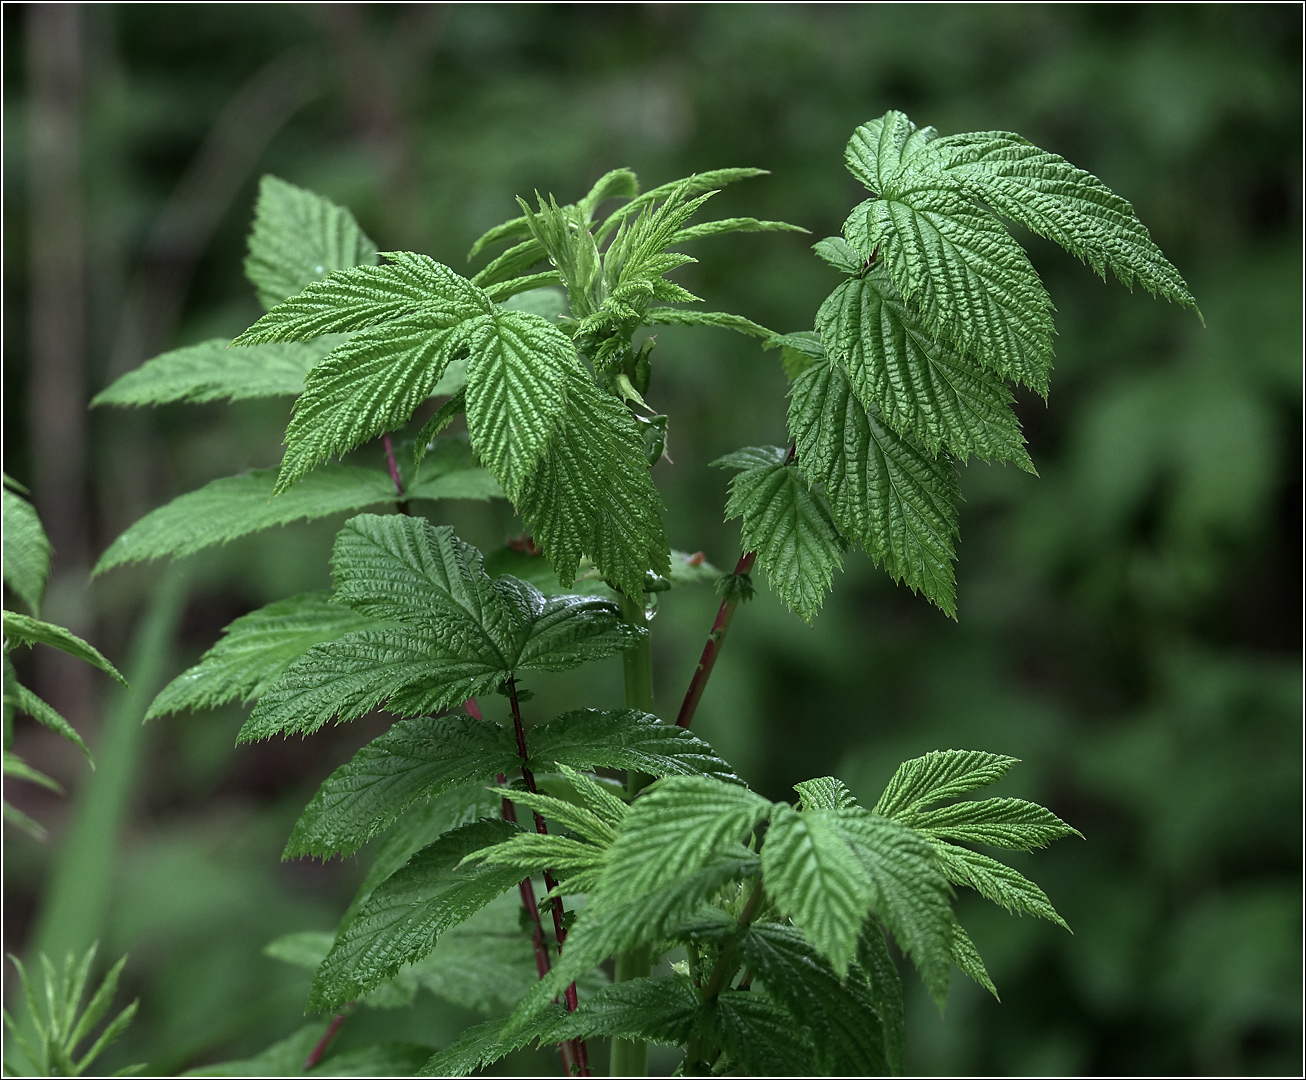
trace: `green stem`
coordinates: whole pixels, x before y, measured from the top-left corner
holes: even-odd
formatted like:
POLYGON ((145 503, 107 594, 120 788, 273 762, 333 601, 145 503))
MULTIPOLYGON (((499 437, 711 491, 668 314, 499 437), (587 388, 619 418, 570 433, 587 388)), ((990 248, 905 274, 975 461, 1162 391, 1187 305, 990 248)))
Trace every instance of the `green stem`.
MULTIPOLYGON (((623 672, 626 707, 646 712, 653 712, 652 660, 648 635, 642 641, 623 652, 623 672)), ((611 1044, 610 1076, 647 1076, 648 1048, 644 1041, 613 1039, 611 1044)), ((616 958, 615 981, 620 982, 650 976, 652 968, 651 949, 647 945, 619 953, 616 958)), ((642 600, 633 601, 623 596, 621 602, 623 618, 633 626, 647 627, 642 600)), ((627 775, 627 792, 632 797, 647 784, 650 777, 631 769, 627 775)))

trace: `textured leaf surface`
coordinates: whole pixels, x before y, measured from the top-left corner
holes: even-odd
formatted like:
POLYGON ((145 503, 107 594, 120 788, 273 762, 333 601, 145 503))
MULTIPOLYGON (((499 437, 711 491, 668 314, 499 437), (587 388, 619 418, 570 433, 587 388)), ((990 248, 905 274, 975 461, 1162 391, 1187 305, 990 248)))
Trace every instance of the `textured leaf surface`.
POLYGON ((449 833, 414 856, 405 867, 378 887, 340 936, 315 977, 307 1007, 314 1012, 341 1007, 395 974, 403 964, 419 961, 431 952, 442 932, 463 921, 517 883, 518 875, 512 868, 485 866, 455 867, 467 854, 514 834, 516 827, 504 821, 484 820, 449 833))
POLYGON ((644 793, 632 806, 610 851, 601 887, 604 894, 613 899, 651 893, 674 878, 689 875, 738 843, 754 826, 770 815, 773 804, 745 788, 704 777, 669 777, 644 793))
POLYGON ((954 845, 936 842, 934 846, 936 854, 945 874, 952 883, 973 888, 986 898, 1009 911, 1017 913, 1026 912, 1048 920, 1069 929, 1042 890, 1014 869, 992 858, 954 845))
MULTIPOLYGON (((780 447, 754 448, 751 457, 764 463, 745 469, 732 479, 726 509, 726 519, 740 518, 743 549, 757 552, 757 561, 767 573, 769 583, 783 603, 806 621, 812 621, 832 583, 834 571, 842 565, 842 554, 838 533, 826 507, 808 489, 797 470, 786 464, 788 452, 780 447)), ((740 460, 737 454, 716 463, 736 465, 740 460)))
POLYGON ((350 855, 371 837, 386 829, 413 804, 464 784, 492 781, 496 774, 510 770, 520 762, 511 732, 496 723, 457 714, 440 718, 422 717, 397 723, 359 751, 326 779, 297 821, 282 857, 350 855))
POLYGON ((952 959, 961 971, 991 993, 995 999, 999 998, 997 991, 978 952, 966 931, 958 924, 953 928, 952 945, 952 959))
POLYGON ((802 809, 806 811, 820 809, 841 809, 858 805, 857 800, 842 782, 832 777, 821 777, 794 785, 794 789, 800 796, 802 809))
POLYGON ((589 376, 578 373, 569 379, 567 395, 568 407, 559 432, 550 442, 546 454, 524 485, 518 508, 537 545, 542 547, 561 582, 574 581, 581 556, 588 553, 604 576, 629 596, 642 596, 647 571, 665 575, 669 572, 669 546, 661 519, 662 501, 649 476, 642 438, 627 409, 615 398, 595 387, 589 376))
POLYGON ((905 1025, 902 983, 896 966, 888 951, 883 930, 877 922, 872 922, 860 943, 858 962, 869 984, 883 1026, 885 1057, 891 1075, 903 1075, 905 1060, 905 1025))
POLYGON ((651 307, 647 313, 645 321, 651 325, 707 326, 734 330, 749 336, 768 338, 774 336, 772 331, 744 317, 727 313, 698 311, 691 309, 681 309, 665 307, 651 307))
POLYGON ((1085 261, 1102 277, 1108 266, 1127 287, 1137 280, 1151 295, 1160 295, 1196 312, 1196 304, 1179 273, 1161 253, 1129 204, 1093 175, 1070 164, 1063 157, 1040 149, 1015 133, 992 130, 938 138, 914 165, 920 169, 938 170, 967 195, 985 201, 997 214, 1015 221, 1048 238, 1085 261))
POLYGON ((267 174, 261 180, 245 271, 265 308, 272 307, 333 271, 363 264, 375 264, 377 257, 376 247, 362 231, 349 211, 318 195, 267 174))
POLYGON ((92 665, 112 677, 124 687, 128 687, 127 681, 109 661, 94 647, 81 638, 62 627, 15 612, 4 610, 3 615, 3 634, 9 646, 16 644, 43 644, 56 648, 92 665))
POLYGON ((854 853, 844 835, 841 820, 820 809, 799 814, 781 803, 775 809, 761 854, 765 888, 781 914, 792 918, 812 944, 828 959, 841 979, 846 975, 869 911, 874 889, 868 872, 854 853))
POLYGON ((186 670, 165 687, 154 700, 145 716, 147 720, 179 711, 211 708, 235 700, 249 701, 259 696, 297 659, 312 646, 375 624, 342 605, 330 602, 327 592, 314 592, 280 600, 235 620, 224 629, 222 639, 202 657, 200 663, 186 670))
POLYGON ((556 1040, 601 1036, 641 1040, 666 1045, 683 1045, 692 1035, 700 1002, 699 995, 691 981, 682 975, 666 977, 634 979, 604 987, 572 1013, 568 1013, 550 1030, 549 1039, 556 1040))
POLYGON ((1025 800, 1007 798, 962 802, 917 814, 912 826, 932 837, 1027 851, 1045 846, 1052 841, 1066 836, 1079 834, 1053 813, 1040 805, 1025 800))
POLYGON ((546 1038, 554 1025, 563 1014, 562 1007, 547 1004, 529 1020, 516 1025, 510 1033, 505 1033, 508 1026, 507 1018, 498 1018, 464 1030, 450 1046, 434 1054, 415 1075, 434 1077, 460 1077, 489 1066, 503 1057, 539 1039, 546 1038))
POLYGON ((941 1005, 946 996, 950 973, 952 929, 955 923, 951 908, 951 892, 929 841, 914 831, 894 821, 857 809, 828 812, 838 815, 847 840, 869 874, 873 887, 872 908, 891 930, 902 949, 910 956, 934 999, 941 1005))
POLYGON ((633 710, 612 711, 579 710, 563 714, 531 729, 529 743, 532 761, 541 764, 552 762, 580 769, 606 768, 633 769, 656 777, 701 774, 736 783, 740 782, 729 765, 706 742, 684 729, 663 723, 654 716, 633 710))
POLYGON ((886 274, 878 268, 863 278, 852 278, 837 288, 822 305, 816 320, 828 354, 838 362, 862 404, 877 407, 896 432, 914 439, 932 454, 943 448, 964 458, 967 454, 1012 461, 1028 471, 1033 471, 1018 422, 1010 407, 1013 397, 1001 380, 988 374, 930 333, 900 296, 886 274))
POLYGON ((796 378, 791 391, 789 427, 795 439, 798 465, 809 480, 822 483, 836 523, 845 536, 856 539, 893 578, 923 593, 947 614, 955 617, 954 539, 959 527, 955 502, 960 493, 954 466, 945 455, 934 456, 896 433, 879 416, 863 407, 843 372, 828 360, 815 363, 796 378))
POLYGON ((49 570, 51 549, 37 513, 31 504, 6 485, 3 489, 2 520, 3 546, 3 581, 34 615, 38 615, 49 570))
POLYGON ((800 1022, 812 1029, 814 1051, 822 1073, 847 1076, 878 1076, 890 1072, 886 1058, 884 1027, 874 985, 859 966, 854 964, 842 979, 827 961, 812 955, 812 946, 797 929, 770 922, 758 922, 739 940, 740 958, 764 984, 768 995, 782 1005, 800 1022))
POLYGON ((11 670, 7 668, 4 691, 6 709, 12 709, 30 716, 48 728, 74 744, 81 750, 88 760, 93 762, 91 753, 80 735, 62 715, 45 701, 12 677, 11 670))
POLYGON ((118 379, 92 399, 91 405, 141 406, 178 402, 199 403, 299 395, 309 371, 342 341, 339 337, 331 336, 308 342, 289 342, 231 348, 229 339, 212 339, 161 354, 118 379))
POLYGON ((987 787, 1002 778, 1019 760, 1014 758, 981 751, 948 750, 932 752, 902 763, 895 772, 876 804, 874 812, 882 816, 898 818, 938 802, 987 787))
POLYGON ((749 992, 728 991, 719 995, 708 1018, 709 1028, 730 1060, 737 1063, 747 1075, 810 1076, 813 1051, 804 1031, 796 1030, 787 1012, 759 995, 749 992))

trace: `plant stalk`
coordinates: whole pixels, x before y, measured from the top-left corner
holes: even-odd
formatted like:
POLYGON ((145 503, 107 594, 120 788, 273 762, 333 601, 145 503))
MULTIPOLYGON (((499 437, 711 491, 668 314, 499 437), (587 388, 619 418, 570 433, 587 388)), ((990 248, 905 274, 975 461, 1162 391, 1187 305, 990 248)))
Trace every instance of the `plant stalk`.
MULTIPOLYGON (((650 639, 646 634, 642 640, 623 652, 623 668, 625 701, 626 707, 652 713, 654 704, 650 639)), ((648 1056, 647 1042, 614 1038, 611 1043, 610 1076, 647 1076, 648 1056)), ((647 945, 617 953, 614 977, 616 983, 649 976, 652 969, 651 951, 647 945)), ((647 627, 643 603, 622 596, 621 607, 624 620, 634 626, 647 627)), ((631 769, 627 774, 627 795, 633 797, 649 782, 650 777, 631 769)))
MULTIPOLYGON (((678 727, 687 728, 691 723, 718 656, 735 611, 740 601, 739 593, 735 592, 723 599, 712 627, 698 665, 692 678, 679 712, 676 723, 678 727)), ((738 561, 734 573, 737 577, 750 574, 756 558, 756 552, 744 552, 738 561)))
MULTIPOLYGON (((514 677, 509 677, 507 684, 513 719, 518 752, 522 761, 521 772, 528 791, 535 795, 538 791, 533 773, 527 765, 528 757, 525 735, 514 677)), ((566 939, 564 920, 565 912, 561 896, 553 897, 550 904, 558 950, 560 955, 566 939)), ((583 1040, 578 1039, 567 1042, 580 1076, 589 1077, 587 1048, 583 1040)), ((578 1006, 576 983, 572 981, 564 992, 565 1006, 568 1012, 574 1011, 578 1006)), ((539 812, 532 810, 534 822, 537 834, 547 835, 547 826, 539 812)), ((547 891, 553 892, 557 887, 557 881, 546 868, 543 875, 547 891)), ((568 1063, 564 1060, 564 1067, 571 1073, 568 1063)))
POLYGON ((319 1063, 338 1033, 348 1013, 343 1011, 335 1015, 321 1038, 306 1058, 301 1071, 307 1072, 319 1063))
POLYGON ((412 516, 408 501, 405 497, 406 491, 397 464, 390 434, 386 432, 382 438, 389 473, 398 495, 397 506, 402 514, 412 516))

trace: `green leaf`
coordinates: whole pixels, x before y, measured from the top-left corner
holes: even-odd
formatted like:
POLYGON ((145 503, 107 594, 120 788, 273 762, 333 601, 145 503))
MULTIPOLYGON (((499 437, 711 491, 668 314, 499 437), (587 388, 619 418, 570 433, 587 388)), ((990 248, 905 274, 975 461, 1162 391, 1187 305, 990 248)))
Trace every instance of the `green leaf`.
POLYGON ((899 111, 891 110, 882 117, 859 126, 850 138, 845 149, 845 163, 850 172, 874 194, 884 190, 902 165, 916 156, 925 145, 938 137, 937 131, 932 127, 919 128, 899 111))
POLYGON ((879 266, 863 278, 850 279, 838 287, 822 305, 816 320, 829 355, 836 359, 862 404, 877 408, 896 432, 916 440, 932 454, 942 448, 962 457, 973 453, 983 458, 1013 461, 1028 472, 1033 470, 1016 417, 1010 407, 1013 397, 1001 380, 985 373, 926 329, 879 266))
POLYGON ((33 768, 18 755, 7 749, 3 751, 3 775, 36 783, 58 794, 62 794, 63 790, 60 784, 56 781, 33 768))
POLYGON ((303 1074, 303 1063, 312 1052, 327 1030, 328 1022, 324 1020, 303 1026, 293 1034, 268 1047, 253 1057, 228 1061, 189 1070, 179 1075, 185 1077, 263 1077, 296 1076, 303 1074))
POLYGON ((605 848, 615 838, 617 826, 624 817, 627 807, 620 799, 606 791, 592 780, 570 769, 566 769, 566 777, 572 792, 560 791, 560 797, 549 794, 512 789, 505 796, 519 806, 523 806, 577 834, 581 838, 605 848), (595 794, 603 800, 603 805, 592 809, 595 794), (611 811, 613 802, 617 803, 615 819, 611 811), (574 798, 565 797, 574 793, 574 798))
MULTIPOLYGON (((810 624, 832 584, 834 571, 842 565, 840 535, 821 500, 810 492, 797 471, 788 466, 788 451, 777 447, 751 449, 750 459, 767 462, 747 468, 732 479, 726 509, 726 519, 740 518, 743 549, 757 552, 758 562, 767 574, 769 583, 784 604, 810 624)), ((742 461, 737 454, 713 464, 737 465, 742 461)))
POLYGON ((468 362, 467 419, 473 445, 482 461, 516 503, 520 499, 525 479, 538 464, 567 407, 571 384, 584 377, 573 345, 560 329, 539 316, 523 312, 500 312, 495 317, 478 320, 467 331, 468 362))
POLYGON ((977 950, 965 930, 959 924, 954 927, 952 942, 952 958, 960 970, 990 992, 996 999, 1000 1001, 997 991, 977 950))
POLYGON ((834 810, 857 806, 858 802, 849 789, 840 781, 832 777, 820 777, 794 785, 794 790, 800 795, 802 811, 822 809, 834 810))
POLYGON ((337 335, 306 342, 286 342, 232 348, 229 339, 217 338, 163 353, 117 379, 93 398, 90 406, 110 405, 125 406, 155 405, 173 402, 201 403, 299 395, 311 369, 342 341, 337 335))
POLYGON ((902 983, 896 967, 887 949, 884 933, 878 922, 874 920, 868 927, 860 943, 858 962, 867 979, 882 1022, 885 1056, 891 1075, 903 1075, 905 1060, 905 1025, 902 983))
POLYGON ((935 841, 934 850, 944 873, 952 883, 973 888, 987 899, 1013 913, 1029 913, 1053 922, 1069 930, 1068 926, 1055 910, 1047 896, 1038 886, 1010 867, 990 857, 950 844, 935 841))
POLYGON ((673 235, 667 246, 677 246, 682 243, 699 238, 737 232, 773 232, 777 231, 808 232, 803 227, 779 221, 769 221, 746 217, 715 220, 683 228, 673 235))
POLYGON ((750 992, 727 991, 716 998, 706 1021, 715 1041, 719 1043, 728 1059, 739 1064, 747 1075, 810 1076, 814 1051, 804 1031, 796 1030, 788 1013, 761 996, 750 992))
POLYGON ((820 361, 803 372, 793 383, 788 425, 795 438, 798 466, 810 480, 822 483, 836 523, 844 535, 857 540, 894 579, 918 590, 950 616, 955 617, 954 538, 959 529, 955 501, 960 495, 955 469, 945 454, 935 457, 888 427, 877 413, 868 412, 857 399, 846 376, 830 361, 820 361))
POLYGON ((704 558, 702 551, 690 553, 672 549, 670 555, 670 569, 668 577, 673 586, 690 585, 714 585, 722 571, 704 558))
POLYGON ((776 806, 761 854, 765 888, 781 914, 792 918, 807 938, 829 960, 841 979, 846 975, 869 911, 874 890, 869 874, 850 847, 838 817, 829 817, 830 811, 813 810, 800 814, 780 803, 776 806))
POLYGON ((434 444, 424 444, 427 448, 419 462, 416 477, 408 487, 404 497, 408 500, 468 499, 481 501, 505 497, 502 489, 489 472, 478 465, 466 434, 454 434, 434 439, 434 444))
POLYGON ((506 1033, 509 1018, 499 1018, 468 1028, 448 1047, 432 1056, 415 1075, 426 1077, 460 1077, 489 1066, 503 1057, 539 1039, 547 1038, 552 1027, 563 1013, 561 1006, 554 1006, 547 1002, 543 1010, 515 1027, 510 1034, 506 1033))
POLYGON ((1001 779, 1020 759, 979 751, 933 751, 923 756, 901 763, 874 807, 874 813, 891 818, 900 818, 914 813, 932 804, 987 787, 1001 779))
POLYGON ((419 467, 440 431, 453 421, 455 417, 466 410, 465 385, 442 404, 423 427, 417 438, 414 450, 413 466, 415 470, 419 467))
POLYGON ((768 174, 767 170, 752 168, 727 168, 695 174, 690 177, 658 186, 636 197, 613 212, 594 233, 599 243, 629 217, 641 211, 649 205, 676 195, 686 198, 702 192, 713 191, 738 181, 768 174))
POLYGON ((335 599, 364 614, 403 624, 397 628, 359 631, 310 649, 268 689, 241 732, 241 742, 281 732, 311 732, 337 715, 344 722, 382 705, 399 715, 436 712, 495 688, 519 669, 560 670, 625 649, 644 632, 622 622, 617 605, 596 597, 565 595, 546 598, 530 584, 508 576, 493 581, 484 573, 480 553, 456 538, 448 527, 438 529, 419 517, 362 515, 349 521, 338 537, 333 559, 337 585, 335 599))
POLYGON ((989 131, 944 137, 935 141, 916 163, 918 169, 940 172, 969 197, 985 201, 997 214, 1010 219, 1055 242, 1087 263, 1103 278, 1108 266, 1128 288, 1137 280, 1151 295, 1160 295, 1197 312, 1197 306, 1181 276, 1159 250, 1127 201, 1115 194, 1096 177, 1011 132, 989 131))
POLYGON ((600 1036, 641 1040, 665 1045, 678 1046, 687 1042, 693 1034, 700 1004, 699 994, 691 981, 683 976, 638 978, 604 987, 573 1012, 565 1014, 549 1032, 550 1041, 600 1036))
POLYGON ((578 710, 561 715, 530 729, 529 746, 532 763, 541 764, 552 762, 579 769, 607 768, 632 769, 656 777, 676 775, 704 775, 728 782, 741 783, 729 764, 719 757, 709 744, 684 729, 663 723, 654 716, 633 710, 612 711, 578 710))
POLYGON ((859 276, 866 271, 866 260, 849 244, 841 237, 827 237, 813 245, 813 251, 829 265, 845 273, 859 276))
POLYGON ((783 369, 791 382, 816 361, 824 358, 825 352, 818 334, 813 331, 802 331, 784 335, 776 335, 766 341, 763 347, 767 349, 777 347, 781 348, 783 369))
POLYGON ((8 647, 18 644, 45 644, 61 650, 89 664, 110 675, 125 688, 130 689, 126 680, 108 660, 95 648, 81 638, 62 627, 11 611, 5 610, 3 614, 3 631, 8 647))
POLYGON ((765 986, 766 993, 812 1031, 816 1059, 823 1074, 849 1076, 875 1076, 888 1074, 881 1003, 876 998, 875 987, 861 967, 854 963, 842 978, 825 959, 812 955, 812 945, 795 928, 768 922, 755 922, 739 940, 740 958, 765 986))
POLYGON ((7 483, 3 488, 2 511, 3 554, 3 581, 34 615, 38 615, 49 571, 51 548, 36 511, 30 503, 11 490, 7 483))
POLYGON ((567 393, 568 409, 539 466, 525 482, 517 507, 536 544, 542 547, 561 582, 574 582, 581 556, 588 553, 606 579, 628 596, 642 597, 648 570, 665 576, 669 571, 669 546, 660 515, 663 503, 649 476, 642 438, 628 410, 613 396, 599 390, 587 375, 572 376, 567 393))
POLYGON ((743 334, 768 339, 774 336, 772 331, 744 317, 727 313, 698 311, 690 309, 681 309, 665 307, 651 307, 646 314, 644 322, 649 325, 709 326, 734 330, 743 334))
POLYGON ((756 825, 771 815, 773 804, 740 785, 700 776, 672 776, 648 788, 632 806, 609 853, 608 864, 601 883, 602 894, 612 900, 652 893, 676 878, 689 875, 737 845, 756 825))
POLYGON ((935 1001, 942 1007, 950 976, 952 930, 955 923, 951 907, 951 891, 930 842, 915 831, 895 821, 855 808, 822 812, 838 816, 848 842, 867 871, 873 886, 871 905, 876 914, 887 924, 902 948, 913 961, 935 1001))
POLYGON ((377 887, 352 921, 345 927, 314 979, 308 1002, 309 1011, 335 1010, 391 977, 405 964, 419 961, 431 952, 442 932, 463 921, 517 883, 519 876, 512 868, 485 866, 455 868, 467 854, 506 838, 519 830, 505 821, 483 820, 451 832, 415 855, 406 866, 377 887))
POLYGON ((236 619, 224 629, 222 639, 202 656, 201 661, 178 676, 161 691, 147 710, 146 720, 181 711, 213 708, 234 700, 249 701, 258 697, 298 658, 312 646, 374 624, 373 620, 360 616, 343 605, 331 603, 326 591, 291 596, 236 619))
POLYGON ((913 827, 933 838, 956 840, 1027 851, 1045 846, 1052 841, 1068 835, 1082 835, 1044 807, 1026 800, 1006 798, 961 802, 933 810, 918 813, 911 822, 913 827))
POLYGON ((267 174, 261 180, 245 268, 247 278, 254 285, 265 309, 271 308, 332 271, 377 262, 376 246, 361 230, 349 211, 318 195, 267 174))
POLYGON ((386 829, 413 804, 465 784, 492 781, 496 775, 520 764, 511 732, 496 723, 457 714, 440 718, 422 717, 397 723, 361 749, 325 780, 296 822, 282 857, 313 856, 350 855, 371 837, 386 829))
POLYGON ((469 855, 465 862, 480 866, 500 866, 512 868, 519 879, 552 870, 565 881, 575 873, 593 872, 602 865, 602 850, 588 843, 562 836, 522 832, 501 843, 480 850, 469 855))
POLYGON ((282 493, 276 496, 277 469, 264 469, 215 480, 197 490, 182 495, 142 518, 116 539, 99 559, 93 573, 97 575, 119 565, 169 556, 183 558, 215 544, 223 544, 244 535, 301 520, 311 520, 394 500, 398 497, 389 476, 379 470, 338 464, 322 467, 282 493))

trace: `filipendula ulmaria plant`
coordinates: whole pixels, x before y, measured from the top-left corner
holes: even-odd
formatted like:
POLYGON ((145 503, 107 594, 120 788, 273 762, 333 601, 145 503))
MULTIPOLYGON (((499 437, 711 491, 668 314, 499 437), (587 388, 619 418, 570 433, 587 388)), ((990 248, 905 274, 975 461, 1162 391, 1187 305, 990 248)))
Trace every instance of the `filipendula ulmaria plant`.
POLYGON ((267 1052, 326 1069, 329 1040, 352 1007, 400 1005, 424 988, 488 1016, 432 1057, 420 1047, 379 1047, 348 1065, 463 1076, 529 1044, 556 1044, 568 1072, 589 1074, 587 1038, 611 1038, 613 1074, 643 1074, 650 1041, 683 1048, 685 1074, 895 1074, 904 1071, 902 987, 885 939, 890 934, 941 1006, 954 966, 996 994, 976 949, 953 915, 954 888, 967 887, 1005 908, 1065 925, 1037 885, 974 846, 1030 851, 1076 831, 1040 805, 1013 798, 964 798, 998 781, 1016 761, 980 751, 941 751, 904 763, 871 808, 831 776, 797 785, 797 805, 759 797, 688 726, 756 563, 777 595, 805 621, 814 618, 848 547, 860 545, 891 574, 953 616, 958 462, 972 454, 1033 469, 1011 406, 1013 380, 1046 394, 1051 363, 1051 301, 1001 217, 1048 236, 1090 264, 1196 310, 1191 295, 1128 206, 1093 177, 1008 132, 942 137, 892 112, 853 133, 846 164, 872 194, 816 252, 845 275, 807 331, 780 335, 739 316, 676 306, 698 300, 665 276, 691 259, 679 247, 719 232, 794 228, 748 218, 691 223, 715 189, 760 170, 718 170, 640 193, 633 173, 616 169, 572 205, 539 196, 475 243, 471 255, 507 246, 471 278, 417 253, 378 254, 345 210, 271 177, 263 181, 246 269, 269 312, 236 339, 167 353, 111 386, 97 401, 122 404, 298 393, 280 468, 217 481, 147 516, 106 551, 100 566, 191 551, 272 525, 392 502, 401 513, 355 515, 335 539, 332 592, 287 598, 235 621, 213 649, 158 696, 149 715, 254 700, 239 741, 305 733, 382 708, 397 721, 324 782, 292 830, 285 857, 345 855, 378 840, 373 867, 335 934, 296 934, 270 944, 270 954, 314 970, 307 1008, 328 1017, 267 1052), (779 347, 790 380, 789 447, 747 447, 718 462, 735 469, 726 514, 741 519, 744 551, 730 574, 669 549, 649 469, 663 454, 668 418, 649 407, 653 339, 634 343, 640 328, 669 324, 726 327, 779 347), (646 612, 657 591, 716 578, 722 604, 674 725, 655 716, 646 612), (624 660, 626 710, 581 709, 528 723, 528 675, 618 655, 624 660), (501 496, 509 499, 530 535, 486 556, 411 509, 419 499, 501 496), (388 471, 326 461, 381 436, 388 471), (404 454, 392 442, 430 398, 441 399, 404 454), (487 719, 480 704, 497 694, 505 704, 487 719), (467 435, 442 433, 462 413, 467 435))

